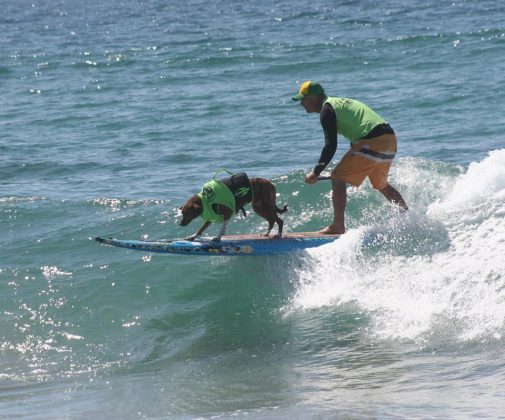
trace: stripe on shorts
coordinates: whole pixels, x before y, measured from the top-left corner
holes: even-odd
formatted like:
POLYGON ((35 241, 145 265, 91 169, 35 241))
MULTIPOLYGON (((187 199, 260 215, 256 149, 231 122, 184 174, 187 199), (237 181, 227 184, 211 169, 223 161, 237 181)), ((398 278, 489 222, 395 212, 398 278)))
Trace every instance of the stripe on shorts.
POLYGON ((378 152, 366 148, 362 148, 357 152, 352 153, 355 155, 362 156, 368 159, 378 162, 392 162, 395 156, 395 154, 389 154, 378 152))

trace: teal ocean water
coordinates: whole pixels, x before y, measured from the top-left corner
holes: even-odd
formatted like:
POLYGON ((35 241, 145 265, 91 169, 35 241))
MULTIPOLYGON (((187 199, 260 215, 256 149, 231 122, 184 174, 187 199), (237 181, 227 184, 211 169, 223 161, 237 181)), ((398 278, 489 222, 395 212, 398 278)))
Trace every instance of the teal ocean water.
MULTIPOLYGON (((233 418, 287 419, 366 418, 499 418, 505 411, 505 145, 504 137, 505 5, 500 1, 415 1, 393 0, 319 1, 148 1, 0 0, 0 318, 0 418, 40 419, 233 418), (330 95, 353 97, 371 105, 396 129, 400 149, 391 171, 391 182, 401 191, 412 211, 400 216, 368 183, 348 190, 347 233, 335 243, 294 255, 249 258, 162 256, 100 246, 91 239, 99 235, 126 239, 183 237, 196 231, 197 223, 181 228, 178 208, 222 167, 275 181, 279 202, 290 206, 284 217, 286 231, 318 230, 329 223, 332 216, 329 182, 306 185, 302 180, 318 159, 324 141, 317 116, 309 115, 289 98, 306 78, 320 81, 330 95), (364 247, 361 237, 372 230, 380 239, 364 247)), ((267 227, 263 220, 253 214, 232 221, 228 233, 255 233, 267 227)), ((333 166, 348 147, 341 138, 333 166)))

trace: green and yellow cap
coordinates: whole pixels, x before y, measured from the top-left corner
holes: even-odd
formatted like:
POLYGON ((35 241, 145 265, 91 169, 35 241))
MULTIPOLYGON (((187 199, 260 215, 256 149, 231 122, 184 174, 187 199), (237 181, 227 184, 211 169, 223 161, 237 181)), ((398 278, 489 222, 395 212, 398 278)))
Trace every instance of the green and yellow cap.
POLYGON ((302 83, 299 90, 298 94, 292 97, 293 100, 298 101, 302 100, 305 97, 314 94, 321 95, 325 95, 324 90, 322 86, 317 82, 308 80, 302 83))

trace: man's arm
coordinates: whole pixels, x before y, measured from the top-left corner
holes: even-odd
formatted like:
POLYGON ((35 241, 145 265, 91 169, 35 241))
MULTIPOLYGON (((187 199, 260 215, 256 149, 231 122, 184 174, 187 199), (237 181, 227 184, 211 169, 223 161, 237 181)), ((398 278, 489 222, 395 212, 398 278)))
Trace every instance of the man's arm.
POLYGON ((335 112, 329 104, 325 104, 320 113, 320 120, 324 133, 324 140, 325 144, 323 148, 318 162, 313 171, 317 175, 319 175, 331 161, 337 149, 337 125, 335 112))

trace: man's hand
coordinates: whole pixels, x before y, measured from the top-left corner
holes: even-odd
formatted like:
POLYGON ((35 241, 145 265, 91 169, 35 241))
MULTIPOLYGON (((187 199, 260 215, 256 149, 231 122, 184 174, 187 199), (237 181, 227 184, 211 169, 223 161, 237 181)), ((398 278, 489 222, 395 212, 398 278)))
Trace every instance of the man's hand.
POLYGON ((305 182, 309 184, 315 184, 318 180, 318 175, 317 175, 313 172, 311 172, 307 174, 305 178, 305 182))

